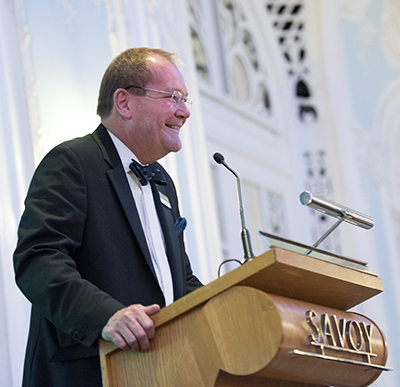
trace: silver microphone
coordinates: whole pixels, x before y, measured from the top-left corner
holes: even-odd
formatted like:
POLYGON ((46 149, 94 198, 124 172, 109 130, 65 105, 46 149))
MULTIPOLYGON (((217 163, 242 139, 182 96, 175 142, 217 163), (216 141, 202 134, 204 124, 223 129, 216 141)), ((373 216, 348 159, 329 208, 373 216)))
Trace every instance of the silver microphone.
POLYGON ((312 208, 335 218, 340 219, 344 218, 343 220, 349 223, 360 227, 365 229, 369 229, 373 227, 375 222, 372 217, 361 213, 354 210, 331 201, 319 196, 313 195, 310 191, 305 191, 300 194, 299 200, 300 199, 301 204, 308 206, 312 208))

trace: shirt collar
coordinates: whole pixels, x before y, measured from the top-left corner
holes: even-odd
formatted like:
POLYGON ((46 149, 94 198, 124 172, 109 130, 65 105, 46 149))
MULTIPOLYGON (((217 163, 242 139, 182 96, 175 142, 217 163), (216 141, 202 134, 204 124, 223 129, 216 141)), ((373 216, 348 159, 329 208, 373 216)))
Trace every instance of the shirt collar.
POLYGON ((129 167, 132 162, 132 158, 133 159, 141 164, 137 157, 136 156, 120 139, 107 129, 108 132, 115 146, 120 158, 125 172, 129 172, 130 171, 130 167, 129 167))

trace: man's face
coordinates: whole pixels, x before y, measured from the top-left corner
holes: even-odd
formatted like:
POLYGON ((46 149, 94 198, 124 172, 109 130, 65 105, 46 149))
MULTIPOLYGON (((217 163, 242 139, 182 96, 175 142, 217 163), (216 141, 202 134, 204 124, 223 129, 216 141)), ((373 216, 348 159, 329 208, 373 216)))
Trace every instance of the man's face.
MULTIPOLYGON (((132 140, 135 144, 135 152, 141 162, 146 163, 152 162, 161 158, 171 152, 176 152, 180 150, 182 146, 179 136, 180 129, 189 117, 190 112, 183 101, 177 103, 171 102, 171 96, 167 94, 147 90, 145 96, 131 96, 133 116, 132 123, 132 140)), ((151 70, 153 74, 153 79, 150 83, 146 85, 146 88, 164 91, 171 93, 175 91, 181 92, 183 96, 187 96, 187 91, 183 77, 177 67, 162 57, 149 58, 151 70)))

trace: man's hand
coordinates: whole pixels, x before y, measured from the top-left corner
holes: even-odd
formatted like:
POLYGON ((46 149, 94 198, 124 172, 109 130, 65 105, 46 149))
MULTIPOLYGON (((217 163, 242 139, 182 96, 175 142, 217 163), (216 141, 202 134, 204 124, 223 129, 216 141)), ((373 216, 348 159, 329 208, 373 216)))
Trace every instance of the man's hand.
POLYGON ((146 307, 139 304, 135 304, 120 310, 111 317, 102 331, 102 338, 114 342, 115 345, 125 351, 128 350, 141 351, 143 352, 148 350, 150 345, 149 340, 154 337, 155 331, 154 324, 150 316, 156 313, 160 310, 160 306, 156 304, 151 305, 146 307))

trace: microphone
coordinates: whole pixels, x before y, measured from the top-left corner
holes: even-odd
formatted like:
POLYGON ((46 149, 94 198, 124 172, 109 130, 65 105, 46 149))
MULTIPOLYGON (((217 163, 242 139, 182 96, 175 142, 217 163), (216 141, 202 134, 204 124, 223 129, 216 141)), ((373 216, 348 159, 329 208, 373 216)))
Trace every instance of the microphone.
MULTIPOLYGON (((374 226, 374 222, 373 218, 324 198, 323 197, 314 195, 310 191, 305 191, 300 194, 299 200, 302 204, 333 217, 339 220, 329 229, 325 233, 312 247, 316 248, 344 221, 368 230, 374 226)), ((303 255, 307 255, 311 253, 312 249, 308 249, 303 255)))
POLYGON ((217 152, 213 156, 214 160, 219 164, 221 164, 226 167, 229 171, 233 173, 236 178, 239 203, 239 209, 241 220, 241 224, 242 228, 241 231, 241 235, 242 243, 244 251, 244 261, 246 262, 254 258, 254 253, 253 255, 251 244, 249 231, 247 229, 245 225, 245 221, 243 207, 243 203, 242 199, 240 179, 236 172, 229 167, 226 163, 223 155, 217 152))
POLYGON ((314 209, 338 219, 344 218, 344 221, 354 225, 365 229, 369 229, 374 226, 374 222, 373 218, 369 216, 334 202, 326 199, 320 196, 314 195, 310 191, 305 191, 300 194, 299 200, 302 204, 310 207, 314 209))

